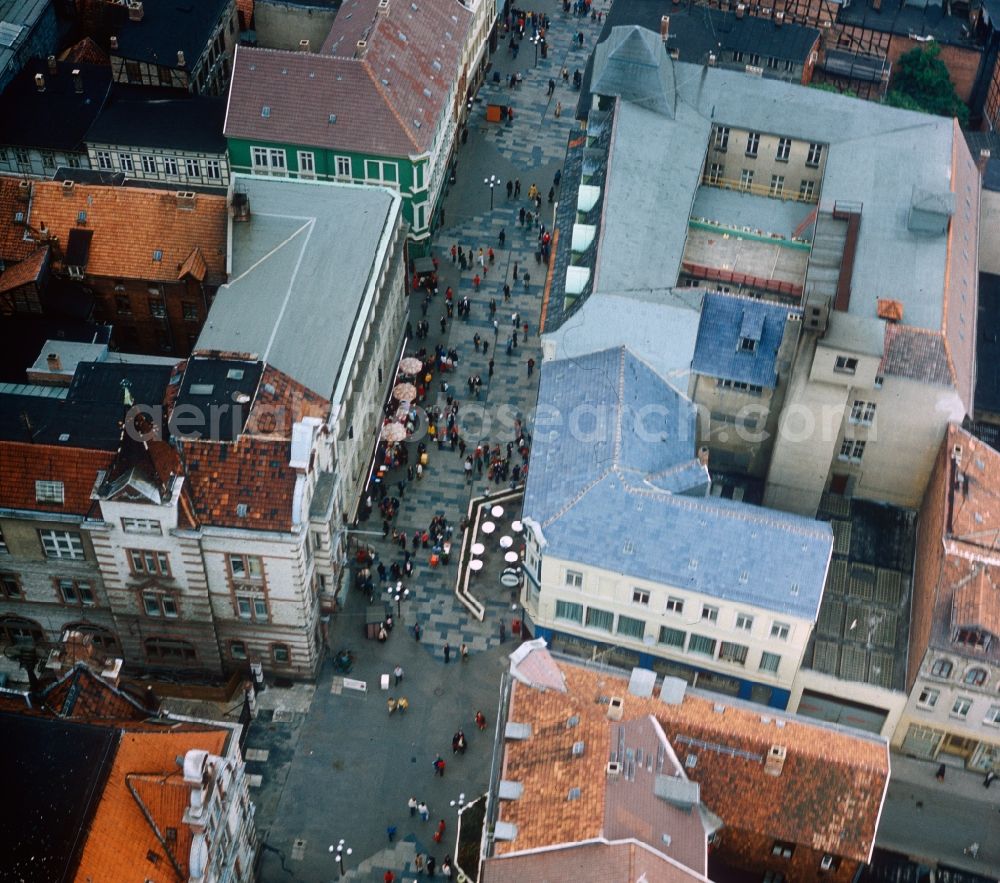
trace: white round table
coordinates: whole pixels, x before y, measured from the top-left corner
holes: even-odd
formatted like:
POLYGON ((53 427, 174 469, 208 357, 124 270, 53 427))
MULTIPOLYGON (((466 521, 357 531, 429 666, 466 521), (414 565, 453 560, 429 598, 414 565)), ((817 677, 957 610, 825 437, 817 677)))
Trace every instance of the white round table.
POLYGON ((499 518, 503 516, 504 511, 503 507, 499 505, 494 505, 490 511, 490 514, 495 518, 499 518))
POLYGON ((504 536, 500 537, 499 544, 502 549, 509 549, 513 544, 513 539, 509 536, 504 536))
POLYGON ((515 533, 519 533, 523 530, 523 526, 521 520, 514 520, 511 525, 511 530, 515 533))
POLYGON ((504 557, 506 563, 513 564, 519 561, 519 554, 512 550, 507 552, 504 557))
POLYGON ((483 543, 477 542, 472 544, 470 550, 473 555, 481 555, 485 552, 485 547, 483 543))
POLYGON ((496 525, 492 522, 488 521, 483 523, 480 527, 482 532, 487 535, 492 534, 496 529, 496 525))
POLYGON ((474 573, 478 573, 484 566, 484 562, 480 559, 474 559, 469 562, 468 566, 470 570, 474 573))

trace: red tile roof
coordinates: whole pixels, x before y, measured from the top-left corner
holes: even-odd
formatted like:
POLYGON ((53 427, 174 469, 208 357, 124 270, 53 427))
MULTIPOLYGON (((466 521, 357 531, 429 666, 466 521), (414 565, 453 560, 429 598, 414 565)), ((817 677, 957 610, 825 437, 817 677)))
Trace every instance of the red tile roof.
POLYGON ((194 517, 205 524, 273 531, 286 531, 292 529, 294 492, 298 471, 289 465, 292 425, 305 417, 327 418, 330 403, 269 365, 264 370, 243 432, 233 443, 195 439, 183 439, 178 444, 192 502, 194 517), (247 505, 247 515, 236 514, 239 503, 247 505))
POLYGON ((0 446, 0 508, 8 508, 85 516, 91 506, 90 496, 95 484, 98 472, 109 467, 115 456, 114 451, 4 441, 0 446), (36 482, 41 481, 62 481, 64 485, 64 500, 62 504, 36 501, 36 482))
POLYGON ((71 230, 84 229, 92 232, 86 271, 90 276, 115 277, 168 282, 178 280, 194 249, 199 248, 207 266, 209 281, 220 283, 225 280, 228 212, 225 196, 198 194, 192 204, 180 202, 174 192, 123 186, 119 187, 79 184, 67 191, 62 182, 33 182, 29 219, 32 230, 38 235, 44 226, 54 241, 57 261, 63 257, 71 230))
POLYGON ((0 176, 0 260, 7 262, 18 262, 28 257, 36 250, 36 242, 24 239, 26 228, 22 222, 15 221, 15 214, 23 213, 23 221, 28 217, 28 201, 31 183, 27 181, 28 187, 22 187, 22 179, 12 176, 0 176))
POLYGON ((44 690, 37 705, 58 717, 76 719, 92 723, 100 720, 121 721, 144 721, 151 715, 139 702, 104 681, 85 664, 78 663, 57 681, 44 690))
POLYGON ((10 267, 0 275, 0 293, 4 293, 31 282, 37 282, 48 257, 51 249, 47 246, 36 249, 33 254, 10 267))
POLYGON ((189 805, 189 787, 184 784, 176 759, 192 749, 202 749, 214 754, 223 754, 229 731, 182 725, 168 732, 130 729, 122 734, 114 762, 87 836, 75 878, 78 883, 142 879, 156 883, 171 883, 187 879, 191 837, 190 830, 183 822, 184 809, 189 805), (176 844, 167 843, 167 828, 176 829, 176 844))
POLYGON ((473 14, 462 5, 445 0, 423 0, 418 4, 395 0, 380 9, 378 0, 349 0, 341 6, 321 55, 239 47, 235 57, 229 106, 224 129, 226 137, 313 146, 387 156, 405 157, 431 151, 441 120, 452 113, 448 100, 461 74, 461 57, 473 14), (358 41, 367 43, 362 57, 356 58, 358 41), (265 105, 270 109, 266 119, 261 112, 265 105))
POLYGON ((109 57, 90 36, 83 39, 66 49, 59 57, 59 61, 105 65, 109 64, 109 57))
POLYGON ((829 728, 772 711, 687 693, 680 705, 669 705, 656 698, 630 696, 626 679, 562 663, 569 692, 539 691, 515 681, 508 720, 532 725, 532 738, 506 742, 502 778, 522 782, 525 791, 519 799, 500 803, 499 819, 518 826, 516 841, 496 844, 497 854, 599 836, 608 781, 603 767, 616 746, 608 737, 607 696, 622 696, 625 722, 647 714, 655 717, 691 779, 700 785, 702 803, 731 827, 855 860, 869 860, 889 774, 888 746, 883 740, 829 728), (787 754, 780 776, 765 774, 764 759, 773 744, 785 746, 787 754), (569 748, 578 739, 587 745, 583 757, 573 757, 569 748), (569 787, 580 787, 580 799, 566 801, 569 787), (566 727, 571 715, 580 718, 575 727, 566 727))

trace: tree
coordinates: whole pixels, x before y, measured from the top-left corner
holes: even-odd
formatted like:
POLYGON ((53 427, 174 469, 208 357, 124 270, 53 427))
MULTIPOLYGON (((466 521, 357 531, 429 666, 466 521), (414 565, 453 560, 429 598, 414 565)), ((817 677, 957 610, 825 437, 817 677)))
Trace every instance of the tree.
POLYGON ((960 124, 964 126, 968 123, 969 109, 957 96, 947 68, 940 58, 940 46, 933 41, 923 46, 919 46, 901 56, 896 65, 892 80, 892 87, 886 96, 886 103, 895 107, 926 112, 931 114, 958 118, 960 124))

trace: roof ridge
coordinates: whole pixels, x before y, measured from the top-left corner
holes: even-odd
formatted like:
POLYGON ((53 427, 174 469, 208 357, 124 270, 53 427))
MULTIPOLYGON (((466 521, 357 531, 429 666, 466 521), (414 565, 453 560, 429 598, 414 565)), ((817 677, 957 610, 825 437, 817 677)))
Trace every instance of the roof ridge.
POLYGON ((362 60, 362 66, 369 76, 375 88, 386 106, 400 127, 412 147, 417 151, 421 149, 410 129, 403 120, 396 107, 391 93, 384 87, 380 78, 376 76, 366 56, 362 60))
POLYGON ((613 471, 613 466, 608 466, 604 472, 582 488, 575 496, 568 501, 542 524, 543 529, 552 524, 564 515, 572 508, 591 490, 602 481, 613 471))
POLYGON ((623 441, 624 393, 625 379, 625 364, 627 352, 627 346, 623 344, 619 347, 618 356, 618 374, 616 391, 616 415, 611 463, 613 468, 620 466, 623 441))

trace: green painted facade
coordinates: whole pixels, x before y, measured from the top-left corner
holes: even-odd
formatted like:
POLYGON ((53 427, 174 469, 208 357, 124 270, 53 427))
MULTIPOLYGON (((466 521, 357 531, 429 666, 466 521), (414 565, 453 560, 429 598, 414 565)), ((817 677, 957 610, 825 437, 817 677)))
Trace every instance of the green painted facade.
POLYGON ((410 239, 417 242, 429 239, 434 206, 430 205, 429 180, 429 158, 395 157, 284 143, 228 138, 228 149, 231 171, 238 172, 356 183, 391 187, 401 193, 403 214, 410 227, 410 239))

